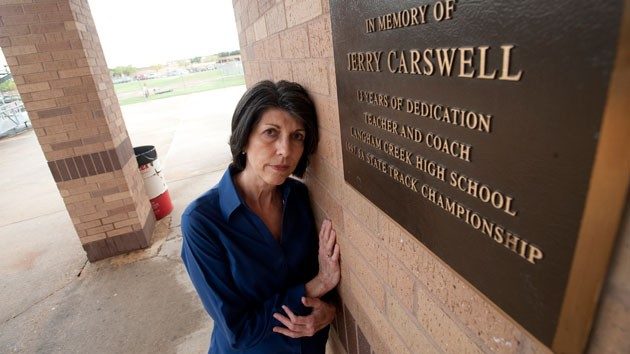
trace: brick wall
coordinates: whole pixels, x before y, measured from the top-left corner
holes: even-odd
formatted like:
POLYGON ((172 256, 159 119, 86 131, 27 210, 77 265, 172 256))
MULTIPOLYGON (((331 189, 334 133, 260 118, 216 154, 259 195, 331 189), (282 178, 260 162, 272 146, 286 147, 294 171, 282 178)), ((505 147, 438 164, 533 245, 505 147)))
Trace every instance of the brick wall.
MULTIPOLYGON (((297 81, 306 87, 314 99, 320 120, 321 142, 306 177, 313 200, 317 218, 330 217, 337 228, 342 252, 342 278, 340 290, 344 303, 334 324, 333 349, 334 353, 428 353, 437 352, 460 353, 495 352, 518 353, 543 353, 549 350, 506 316, 502 312, 397 224, 343 181, 339 119, 328 0, 233 0, 247 86, 264 79, 297 81)), ((591 353, 629 352, 630 342, 624 333, 630 330, 628 301, 629 289, 630 230, 627 226, 618 243, 617 254, 605 288, 591 343, 591 353)))
POLYGON ((0 43, 50 169, 88 258, 92 261, 148 246, 155 220, 140 176, 93 20, 86 0, 33 1, 0 0, 0 43))

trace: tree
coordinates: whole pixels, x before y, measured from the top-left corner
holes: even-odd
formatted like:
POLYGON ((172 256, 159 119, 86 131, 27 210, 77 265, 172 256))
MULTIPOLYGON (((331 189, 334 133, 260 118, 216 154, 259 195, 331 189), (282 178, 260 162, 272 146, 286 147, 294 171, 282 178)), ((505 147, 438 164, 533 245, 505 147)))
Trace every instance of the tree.
POLYGON ((16 86, 13 79, 12 79, 5 81, 0 84, 0 91, 3 92, 7 92, 14 91, 16 90, 16 86))
POLYGON ((197 57, 195 57, 190 59, 190 63, 200 63, 202 58, 199 56, 197 57))
POLYGON ((219 58, 220 57, 225 57, 229 56, 236 55, 240 54, 240 50, 234 50, 236 51, 225 52, 221 52, 217 54, 219 58))
POLYGON ((176 60, 177 66, 182 67, 187 67, 190 63, 191 62, 190 59, 184 59, 180 60, 176 60))
POLYGON ((126 66, 119 66, 115 68, 110 70, 113 77, 114 76, 130 76, 134 74, 137 70, 138 69, 130 65, 126 66))
POLYGON ((206 56, 202 58, 202 62, 216 62, 218 60, 218 56, 217 54, 213 54, 213 55, 206 56))

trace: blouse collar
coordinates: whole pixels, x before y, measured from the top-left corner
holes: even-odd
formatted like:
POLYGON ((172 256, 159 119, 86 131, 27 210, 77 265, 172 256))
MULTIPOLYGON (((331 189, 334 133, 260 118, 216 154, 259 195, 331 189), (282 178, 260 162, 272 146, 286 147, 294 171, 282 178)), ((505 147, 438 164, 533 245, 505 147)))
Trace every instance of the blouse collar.
MULTIPOLYGON (((235 173, 235 169, 231 164, 226 171, 218 184, 219 200, 221 211, 226 221, 238 207, 245 204, 237 190, 234 184, 233 177, 235 173)), ((286 204, 287 199, 290 192, 292 183, 288 182, 293 178, 288 177, 280 187, 282 191, 283 199, 283 204, 286 204)))

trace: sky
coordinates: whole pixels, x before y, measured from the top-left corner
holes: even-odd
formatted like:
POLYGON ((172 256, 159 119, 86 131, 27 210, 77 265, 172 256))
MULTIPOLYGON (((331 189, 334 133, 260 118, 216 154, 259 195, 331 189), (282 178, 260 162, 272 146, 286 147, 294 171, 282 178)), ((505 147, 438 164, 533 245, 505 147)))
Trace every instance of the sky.
POLYGON ((146 66, 178 59, 183 59, 239 49, 237 33, 231 0, 88 0, 109 68, 123 65, 146 66))
MULTIPOLYGON (((237 33, 231 0, 88 0, 107 63, 110 68, 128 65, 139 67, 165 63, 172 60, 185 59, 239 49, 237 33)), ((0 55, 0 66, 5 63, 4 58, 0 55)))

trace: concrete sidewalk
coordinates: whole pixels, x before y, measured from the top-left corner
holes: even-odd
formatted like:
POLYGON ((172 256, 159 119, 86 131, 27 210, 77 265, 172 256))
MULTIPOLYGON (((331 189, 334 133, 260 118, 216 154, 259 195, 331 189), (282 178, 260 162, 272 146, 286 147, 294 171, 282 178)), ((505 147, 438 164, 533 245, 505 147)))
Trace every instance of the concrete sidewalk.
POLYGON ((12 138, 0 140, 0 211, 0 240, 4 245, 0 250, 0 353, 20 352, 31 353, 199 353, 207 351, 212 322, 203 309, 179 259, 181 243, 180 215, 187 204, 217 182, 230 160, 228 141, 232 111, 245 88, 240 86, 121 107, 133 146, 155 145, 164 167, 170 193, 175 209, 171 216, 158 222, 151 248, 92 264, 88 262, 33 132, 28 132, 12 138))

